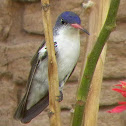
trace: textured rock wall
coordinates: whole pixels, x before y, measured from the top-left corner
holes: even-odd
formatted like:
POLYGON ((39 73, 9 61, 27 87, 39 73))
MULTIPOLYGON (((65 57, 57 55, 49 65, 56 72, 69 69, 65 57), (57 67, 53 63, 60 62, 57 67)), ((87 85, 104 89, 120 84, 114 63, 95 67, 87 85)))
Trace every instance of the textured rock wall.
MULTIPOLYGON (((0 116, 1 120, 0 122, 0 126, 24 126, 19 122, 14 120, 13 115, 17 105, 19 102, 24 92, 25 86, 30 68, 30 61, 32 57, 43 40, 44 39, 43 30, 41 11, 41 5, 39 0, 0 0, 0 57, 1 55, 0 62, 0 116)), ((114 106, 118 101, 122 101, 124 100, 121 95, 111 90, 115 84, 119 83, 119 80, 125 80, 126 74, 126 39, 126 10, 125 12, 126 0, 121 0, 120 6, 117 19, 117 28, 112 32, 108 41, 108 47, 106 60, 104 74, 104 78, 101 95, 100 102, 100 108, 98 122, 98 126, 126 126, 125 112, 118 114, 110 114, 106 113, 106 110, 114 106)), ((77 82, 79 75, 81 64, 82 55, 81 55, 77 66, 72 76, 69 81, 66 85, 64 89, 64 99, 61 104, 62 116, 62 122, 64 126, 68 126, 70 119, 71 115, 70 111, 75 102, 74 98, 76 93, 77 86, 77 82)), ((52 16, 52 20, 53 26, 56 18, 61 12, 68 10, 73 11, 80 15, 82 22, 82 27, 83 25, 86 29, 88 25, 88 14, 84 12, 84 10, 82 6, 83 0, 52 0, 51 3, 52 16)), ((48 126, 49 122, 46 110, 34 119, 31 123, 27 124, 29 126, 40 126, 38 125, 48 126)), ((82 49, 85 44, 85 35, 81 35, 81 43, 82 49)), ((81 50, 81 54, 83 54, 84 50, 81 50)))

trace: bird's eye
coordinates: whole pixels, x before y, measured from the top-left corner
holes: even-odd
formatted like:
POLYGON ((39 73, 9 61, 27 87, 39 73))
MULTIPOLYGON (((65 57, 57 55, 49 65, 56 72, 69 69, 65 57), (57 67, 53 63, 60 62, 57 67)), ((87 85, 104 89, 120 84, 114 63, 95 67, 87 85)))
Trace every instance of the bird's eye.
POLYGON ((62 24, 67 24, 62 18, 61 21, 62 24))

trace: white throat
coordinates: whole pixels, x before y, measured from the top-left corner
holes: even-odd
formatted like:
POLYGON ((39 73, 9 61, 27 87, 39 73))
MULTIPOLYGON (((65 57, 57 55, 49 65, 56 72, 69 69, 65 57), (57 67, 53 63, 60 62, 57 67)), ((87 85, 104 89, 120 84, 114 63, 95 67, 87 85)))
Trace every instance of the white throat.
POLYGON ((57 47, 59 48, 63 46, 66 46, 66 48, 72 48, 68 46, 72 45, 70 46, 74 45, 73 46, 77 45, 75 46, 80 47, 80 38, 79 29, 77 29, 69 27, 67 28, 68 27, 63 27, 59 29, 58 30, 57 34, 58 35, 54 36, 54 42, 57 42, 59 46, 57 47))

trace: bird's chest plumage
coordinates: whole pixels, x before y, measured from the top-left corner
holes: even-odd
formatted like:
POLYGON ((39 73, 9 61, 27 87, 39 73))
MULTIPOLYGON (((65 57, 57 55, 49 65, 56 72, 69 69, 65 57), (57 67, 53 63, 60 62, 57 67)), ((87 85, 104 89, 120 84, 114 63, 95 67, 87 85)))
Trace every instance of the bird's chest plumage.
POLYGON ((57 56, 58 71, 59 75, 59 80, 65 79, 64 78, 67 74, 71 73, 71 72, 76 64, 79 56, 80 50, 80 38, 79 34, 76 35, 69 35, 66 37, 62 35, 58 36, 55 39, 54 37, 54 41, 58 42, 57 43, 57 47, 55 48, 57 56))

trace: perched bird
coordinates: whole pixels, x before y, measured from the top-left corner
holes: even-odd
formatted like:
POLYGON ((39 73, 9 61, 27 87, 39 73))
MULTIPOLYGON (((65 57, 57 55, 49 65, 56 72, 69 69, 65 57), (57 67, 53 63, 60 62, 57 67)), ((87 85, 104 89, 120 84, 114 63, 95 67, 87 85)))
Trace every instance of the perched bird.
MULTIPOLYGON (((78 15, 72 12, 68 11, 61 13, 56 22, 55 26, 53 30, 53 37, 55 49, 56 57, 58 68, 59 89, 61 95, 61 101, 63 97, 62 90, 65 83, 70 76, 74 69, 77 63, 79 57, 80 49, 80 37, 79 30, 81 30, 89 34, 86 30, 81 27, 81 21, 78 15)), ((44 42, 37 51, 32 60, 31 65, 32 65, 27 84, 26 91, 25 95, 19 105, 15 113, 14 118, 21 121, 23 123, 27 123, 29 122, 35 117, 39 114, 47 107, 49 103, 48 78, 48 55, 46 47, 46 43, 44 42)))

